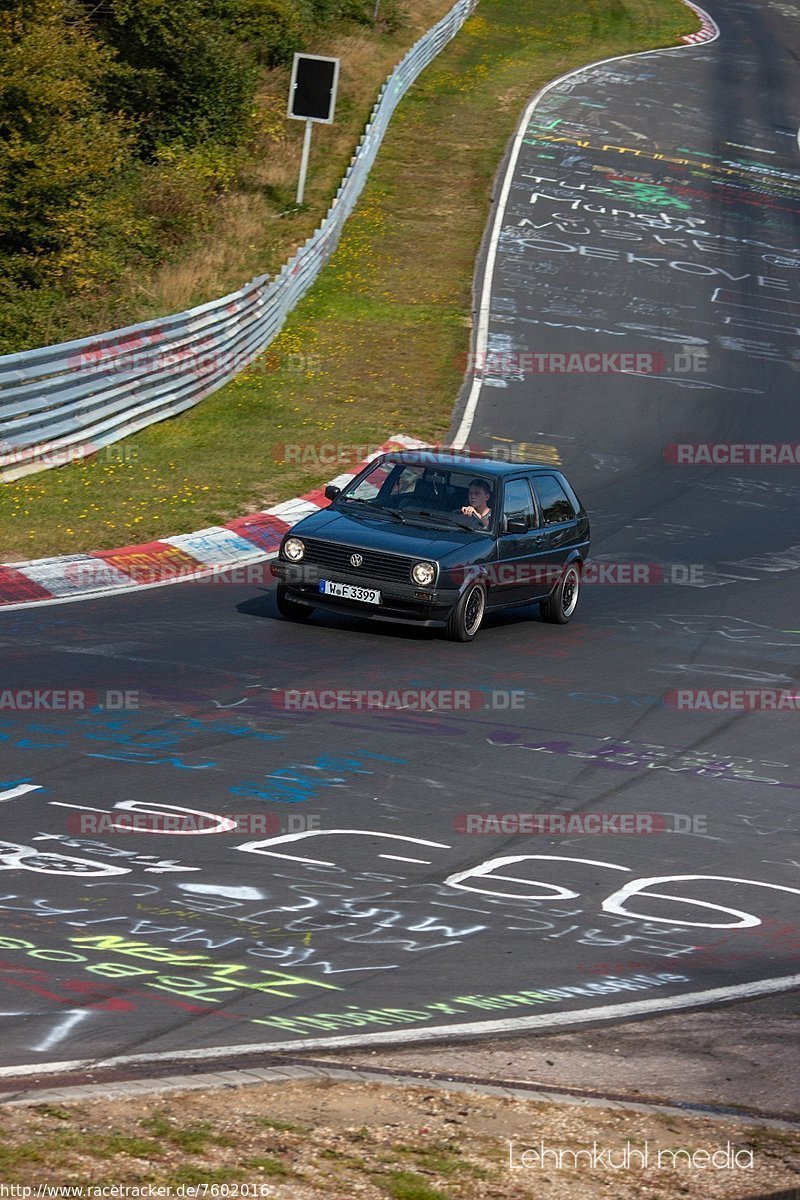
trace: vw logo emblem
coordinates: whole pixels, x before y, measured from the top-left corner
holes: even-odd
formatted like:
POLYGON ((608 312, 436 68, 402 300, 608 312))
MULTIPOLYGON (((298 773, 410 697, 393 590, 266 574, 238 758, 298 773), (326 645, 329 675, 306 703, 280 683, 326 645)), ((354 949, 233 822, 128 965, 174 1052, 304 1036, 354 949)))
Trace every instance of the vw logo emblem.
POLYGON ((363 556, 358 553, 353 553, 350 558, 350 562, 353 567, 357 568, 361 566, 363 562, 363 556))

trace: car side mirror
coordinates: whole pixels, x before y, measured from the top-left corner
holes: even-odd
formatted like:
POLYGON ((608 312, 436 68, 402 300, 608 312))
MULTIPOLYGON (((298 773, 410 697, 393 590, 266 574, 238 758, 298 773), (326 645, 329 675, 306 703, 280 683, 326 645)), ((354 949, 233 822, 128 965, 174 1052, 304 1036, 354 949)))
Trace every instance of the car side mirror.
POLYGON ((325 498, 332 501, 336 499, 341 492, 341 488, 333 484, 329 484, 325 487, 324 494, 325 498))
POLYGON ((505 527, 507 533, 512 534, 523 534, 527 532, 527 524, 525 520, 512 518, 506 520, 505 527))

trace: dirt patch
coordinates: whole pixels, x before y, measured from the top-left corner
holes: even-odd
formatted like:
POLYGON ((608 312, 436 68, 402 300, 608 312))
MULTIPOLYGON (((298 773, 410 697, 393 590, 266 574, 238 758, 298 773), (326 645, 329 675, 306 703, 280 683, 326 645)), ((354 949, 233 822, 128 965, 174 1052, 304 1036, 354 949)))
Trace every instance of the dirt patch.
POLYGON ((148 1194, 132 1190, 146 1186, 170 1188, 162 1196, 268 1197, 272 1200, 382 1200, 525 1200, 599 1200, 656 1197, 660 1200, 737 1200, 792 1186, 800 1180, 800 1134, 713 1120, 544 1103, 430 1089, 343 1082, 324 1079, 136 1098, 4 1108, 0 1146, 0 1177, 5 1184, 79 1186, 89 1198, 94 1188, 123 1187, 122 1197, 148 1194))

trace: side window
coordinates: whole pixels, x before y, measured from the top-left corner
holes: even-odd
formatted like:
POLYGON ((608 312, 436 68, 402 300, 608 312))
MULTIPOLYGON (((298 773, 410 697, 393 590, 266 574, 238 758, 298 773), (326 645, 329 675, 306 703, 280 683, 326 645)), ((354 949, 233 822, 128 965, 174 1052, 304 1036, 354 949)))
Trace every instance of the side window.
POLYGON ((536 525, 532 497, 528 481, 524 479, 513 479, 505 483, 503 514, 503 530, 507 529, 507 521, 512 520, 524 520, 527 530, 536 525))
POLYGON ((536 476, 535 484, 541 508, 543 525, 547 526, 574 520, 576 515, 573 506, 556 477, 548 475, 536 476))

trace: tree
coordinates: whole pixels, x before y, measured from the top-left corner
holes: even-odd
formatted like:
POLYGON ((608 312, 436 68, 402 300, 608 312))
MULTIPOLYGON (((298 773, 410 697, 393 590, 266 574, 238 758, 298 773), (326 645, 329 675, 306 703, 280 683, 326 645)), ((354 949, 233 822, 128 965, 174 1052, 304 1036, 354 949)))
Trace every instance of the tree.
POLYGON ((255 59, 225 24, 213 15, 213 5, 197 0, 105 0, 99 6, 95 0, 82 0, 94 30, 114 53, 114 64, 106 79, 106 99, 109 109, 123 113, 135 127, 140 155, 152 159, 160 146, 179 139, 186 147, 212 141, 234 145, 240 140, 256 85, 255 59))
POLYGON ((111 55, 93 37, 71 0, 11 0, 0 17, 0 255, 9 280, 18 284, 34 285, 73 273, 89 239, 95 240, 96 230, 88 229, 96 202, 129 155, 131 140, 122 120, 104 109, 103 93, 112 62, 111 55))

